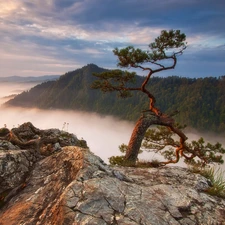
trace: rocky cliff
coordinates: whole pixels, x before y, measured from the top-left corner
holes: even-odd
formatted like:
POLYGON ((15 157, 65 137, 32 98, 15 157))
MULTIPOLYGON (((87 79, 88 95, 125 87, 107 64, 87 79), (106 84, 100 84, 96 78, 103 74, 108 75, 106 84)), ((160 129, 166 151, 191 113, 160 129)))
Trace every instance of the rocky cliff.
MULTIPOLYGON (((4 139, 0 141, 1 145, 0 156, 0 195, 2 205, 0 211, 0 225, 7 225, 62 225, 94 225, 121 224, 132 225, 191 224, 225 224, 225 200, 217 197, 208 195, 206 191, 210 185, 210 181, 198 174, 194 174, 185 168, 175 167, 147 168, 148 169, 112 167, 105 164, 99 157, 95 155, 86 147, 80 147, 80 141, 75 137, 57 130, 42 131, 38 130, 31 132, 29 124, 26 129, 14 130, 13 134, 25 145, 21 145, 24 149, 4 139), (34 148, 28 148, 27 142, 24 138, 29 133, 32 141, 39 131, 38 145, 34 148), (49 153, 43 155, 41 149, 51 144, 50 149, 54 149, 49 153), (48 139, 48 144, 44 143, 43 139, 48 139), (49 142, 51 135, 53 142, 49 142), (58 146, 57 151, 54 145, 58 146)), ((6 136, 8 131, 4 131, 2 136, 6 136)))

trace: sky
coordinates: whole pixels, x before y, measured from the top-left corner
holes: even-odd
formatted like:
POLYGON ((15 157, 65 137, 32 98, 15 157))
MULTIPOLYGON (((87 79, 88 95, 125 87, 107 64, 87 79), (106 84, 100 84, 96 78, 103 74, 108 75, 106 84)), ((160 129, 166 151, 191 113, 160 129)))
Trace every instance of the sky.
MULTIPOLYGON (((174 75, 184 77, 217 77, 225 75, 225 0, 219 0, 98 0, 47 0, 43 1, 37 0, 0 0, 0 77, 15 76, 23 76, 61 75, 92 63, 104 68, 116 69, 117 60, 112 51, 115 47, 122 48, 131 45, 148 51, 148 46, 160 34, 161 30, 180 30, 187 35, 188 47, 178 59, 178 63, 175 69, 156 75, 161 76, 174 75)), ((144 72, 135 71, 140 75, 144 72)))

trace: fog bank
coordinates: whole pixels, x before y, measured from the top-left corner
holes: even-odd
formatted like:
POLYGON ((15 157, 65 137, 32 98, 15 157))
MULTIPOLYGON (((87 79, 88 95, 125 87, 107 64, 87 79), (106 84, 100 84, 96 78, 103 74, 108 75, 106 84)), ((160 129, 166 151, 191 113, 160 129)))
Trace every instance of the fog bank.
POLYGON ((36 127, 40 129, 45 129, 54 128, 63 129, 71 133, 74 133, 79 139, 82 138, 87 141, 87 143, 91 151, 102 158, 104 161, 108 161, 108 158, 113 155, 119 155, 120 153, 117 147, 122 143, 127 143, 133 128, 133 124, 129 122, 125 121, 118 120, 114 118, 109 116, 103 117, 99 115, 93 113, 77 112, 73 111, 49 110, 32 109, 14 108, 5 108, 1 107, 0 110, 1 115, 0 122, 0 127, 4 127, 4 123, 10 129, 19 125, 25 122, 30 122, 36 127), (63 126, 65 122, 66 126, 63 126))
MULTIPOLYGON (((26 122, 30 122, 39 129, 45 129, 54 128, 63 129, 71 133, 73 133, 79 138, 86 140, 90 150, 107 162, 109 157, 113 155, 118 155, 120 154, 118 146, 123 143, 127 143, 133 128, 133 123, 116 119, 110 116, 101 116, 94 113, 78 112, 74 111, 52 110, 47 110, 7 107, 0 106, 0 127, 6 126, 11 129, 26 122)), ((7 83, 0 83, 0 105, 8 99, 2 97, 13 95, 11 94, 17 94, 34 86, 34 83, 7 83)))

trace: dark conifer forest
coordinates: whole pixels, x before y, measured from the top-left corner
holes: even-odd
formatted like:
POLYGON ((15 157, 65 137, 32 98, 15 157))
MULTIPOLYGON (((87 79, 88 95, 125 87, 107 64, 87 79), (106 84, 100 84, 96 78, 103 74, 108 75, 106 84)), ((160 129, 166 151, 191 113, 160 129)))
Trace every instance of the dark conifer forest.
MULTIPOLYGON (((148 108, 148 98, 140 93, 135 93, 131 98, 118 98, 116 93, 103 93, 99 90, 92 89, 91 85, 96 78, 91 74, 96 73, 100 73, 107 70, 92 64, 90 64, 80 69, 63 74, 57 81, 49 81, 38 85, 29 90, 18 95, 13 99, 9 100, 5 105, 28 107, 36 107, 44 109, 64 109, 81 110, 91 112, 96 112, 105 115, 112 115, 130 121, 134 121, 139 117, 142 112, 148 108)), ((149 83, 149 89, 153 93, 157 100, 156 104, 158 108, 169 113, 179 110, 179 112, 176 116, 176 120, 181 124, 185 124, 201 131, 225 132, 225 75, 218 78, 213 77, 199 78, 186 78, 175 76, 165 77, 165 78, 154 76, 149 83)), ((144 78, 140 76, 136 76, 136 82, 141 82, 144 78)))

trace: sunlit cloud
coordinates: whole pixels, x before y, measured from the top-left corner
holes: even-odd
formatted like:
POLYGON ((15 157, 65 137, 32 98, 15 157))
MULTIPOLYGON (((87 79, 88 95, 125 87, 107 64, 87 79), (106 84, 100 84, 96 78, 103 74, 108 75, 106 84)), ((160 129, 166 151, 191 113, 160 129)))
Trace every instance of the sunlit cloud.
POLYGON ((18 1, 13 0, 9 0, 7 1, 1 1, 0 4, 0 18, 8 17, 9 16, 15 13, 19 7, 20 5, 18 1))
MULTIPOLYGON (((115 67, 116 60, 111 51, 116 47, 120 48, 130 45, 144 49, 148 49, 148 44, 154 41, 163 29, 179 29, 187 35, 188 48, 186 54, 196 54, 200 51, 211 49, 216 49, 225 43, 224 39, 225 33, 221 26, 225 21, 225 13, 222 9, 225 4, 220 0, 213 3, 209 2, 201 5, 198 0, 184 1, 175 0, 165 1, 146 0, 134 1, 118 1, 108 0, 106 4, 102 4, 100 0, 88 0, 78 1, 68 0, 64 1, 58 0, 48 0, 44 1, 34 0, 10 0, 6 1, 0 1, 0 46, 2 66, 0 71, 0 75, 5 74, 11 75, 15 73, 17 68, 17 75, 22 74, 23 71, 32 70, 31 68, 23 68, 33 66, 33 71, 44 66, 43 71, 56 71, 50 66, 55 64, 61 73, 65 69, 72 69, 71 65, 78 66, 82 66, 87 63, 95 63, 102 67, 110 68, 115 67), (21 63, 20 67, 17 62, 21 63)), ((203 59, 194 56, 192 57, 199 60, 199 66, 203 59)), ((212 62, 216 57, 212 54, 212 62)), ((204 65, 201 70, 206 70, 204 65)), ((182 71, 186 71, 185 66, 182 71)), ((221 70, 216 75, 221 74, 221 70)), ((219 67, 225 70, 225 67, 219 67)), ((225 57, 225 53, 221 56, 225 57)))

